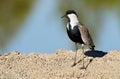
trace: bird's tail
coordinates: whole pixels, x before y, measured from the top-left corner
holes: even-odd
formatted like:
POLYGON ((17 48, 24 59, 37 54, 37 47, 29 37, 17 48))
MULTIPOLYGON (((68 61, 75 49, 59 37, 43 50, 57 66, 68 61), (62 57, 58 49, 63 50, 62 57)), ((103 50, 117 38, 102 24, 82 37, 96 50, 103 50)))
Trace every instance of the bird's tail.
POLYGON ((95 50, 95 46, 91 46, 90 48, 92 52, 93 51, 95 50))

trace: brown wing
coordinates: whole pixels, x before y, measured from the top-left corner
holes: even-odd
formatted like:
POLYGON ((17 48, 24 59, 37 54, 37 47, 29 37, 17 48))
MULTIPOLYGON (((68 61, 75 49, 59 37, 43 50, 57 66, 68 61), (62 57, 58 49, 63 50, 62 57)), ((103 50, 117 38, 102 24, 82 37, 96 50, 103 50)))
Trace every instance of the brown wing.
POLYGON ((87 28, 79 23, 78 26, 79 29, 81 34, 81 37, 84 43, 87 45, 92 49, 94 49, 95 46, 89 32, 87 28))

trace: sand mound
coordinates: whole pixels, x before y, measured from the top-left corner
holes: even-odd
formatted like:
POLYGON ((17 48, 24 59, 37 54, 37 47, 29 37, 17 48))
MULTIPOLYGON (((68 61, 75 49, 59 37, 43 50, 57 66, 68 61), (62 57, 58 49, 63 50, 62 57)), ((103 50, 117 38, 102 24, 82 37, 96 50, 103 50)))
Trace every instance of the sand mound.
POLYGON ((74 60, 74 56, 75 52, 66 50, 65 49, 61 49, 52 54, 31 53, 29 54, 22 54, 18 52, 13 52, 6 54, 4 54, 0 55, 0 79, 120 79, 120 51, 118 50, 108 52, 108 54, 103 53, 105 52, 99 51, 92 51, 94 52, 89 51, 85 52, 85 56, 84 60, 86 69, 81 69, 82 65, 82 60, 81 60, 83 55, 81 52, 81 50, 78 51, 77 60, 77 64, 73 67, 70 66, 72 65, 74 60))

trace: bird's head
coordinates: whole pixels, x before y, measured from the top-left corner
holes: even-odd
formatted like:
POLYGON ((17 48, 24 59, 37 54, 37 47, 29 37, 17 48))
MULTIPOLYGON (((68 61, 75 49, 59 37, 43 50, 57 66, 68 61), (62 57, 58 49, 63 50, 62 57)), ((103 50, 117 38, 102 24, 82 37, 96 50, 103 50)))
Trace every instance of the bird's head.
POLYGON ((73 10, 67 10, 64 16, 62 16, 62 18, 66 17, 67 18, 70 20, 76 18, 77 18, 77 13, 73 10))

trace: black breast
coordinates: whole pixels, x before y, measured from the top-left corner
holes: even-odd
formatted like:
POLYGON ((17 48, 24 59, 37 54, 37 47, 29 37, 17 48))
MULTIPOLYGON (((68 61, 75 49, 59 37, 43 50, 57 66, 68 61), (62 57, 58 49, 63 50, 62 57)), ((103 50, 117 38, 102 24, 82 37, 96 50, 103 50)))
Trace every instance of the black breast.
POLYGON ((67 32, 70 39, 74 42, 83 44, 83 41, 82 41, 80 32, 77 25, 75 26, 74 26, 73 30, 69 24, 69 28, 67 28, 67 32))

